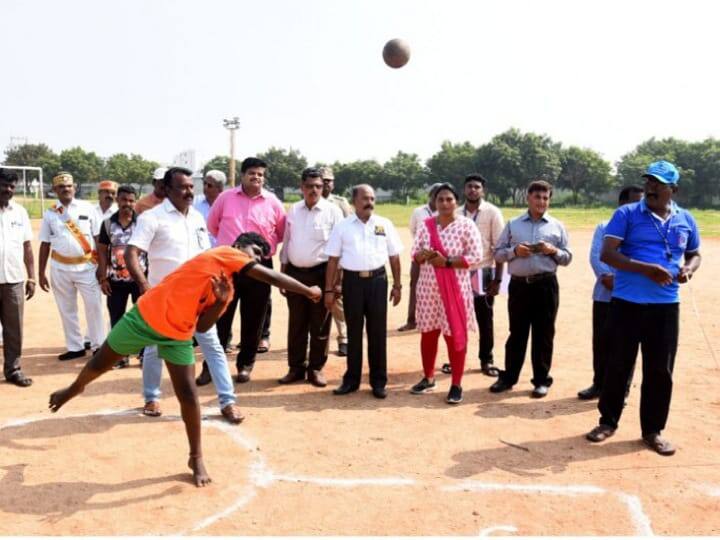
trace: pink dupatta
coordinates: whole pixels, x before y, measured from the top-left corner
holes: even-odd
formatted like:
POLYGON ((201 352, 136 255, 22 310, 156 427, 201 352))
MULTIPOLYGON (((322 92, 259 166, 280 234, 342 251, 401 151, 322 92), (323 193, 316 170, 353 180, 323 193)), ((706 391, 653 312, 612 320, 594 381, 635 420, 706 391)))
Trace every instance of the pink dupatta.
MULTIPOLYGON (((467 345, 467 315, 460 285, 454 268, 443 268, 433 267, 444 307, 452 335, 455 351, 463 351, 467 345)), ((430 247, 447 258, 448 254, 441 242, 435 217, 428 217, 424 222, 430 237, 430 247)))

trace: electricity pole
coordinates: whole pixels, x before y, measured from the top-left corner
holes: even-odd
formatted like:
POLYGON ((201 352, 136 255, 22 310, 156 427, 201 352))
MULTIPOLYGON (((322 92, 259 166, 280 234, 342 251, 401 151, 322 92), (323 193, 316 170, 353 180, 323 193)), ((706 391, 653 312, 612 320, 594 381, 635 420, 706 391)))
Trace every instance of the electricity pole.
POLYGON ((235 167, 235 132, 240 126, 239 117, 234 117, 231 119, 223 119, 223 126, 230 131, 230 151, 229 174, 229 184, 231 187, 235 185, 236 168, 235 167))

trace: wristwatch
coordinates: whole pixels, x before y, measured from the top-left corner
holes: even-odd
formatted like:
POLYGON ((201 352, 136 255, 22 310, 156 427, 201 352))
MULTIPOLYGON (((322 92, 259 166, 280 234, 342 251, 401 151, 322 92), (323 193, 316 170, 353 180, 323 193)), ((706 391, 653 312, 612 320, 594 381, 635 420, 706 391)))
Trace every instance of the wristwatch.
POLYGON ((445 267, 447 268, 451 268, 452 266, 452 262, 450 258, 448 257, 445 262, 445 267))

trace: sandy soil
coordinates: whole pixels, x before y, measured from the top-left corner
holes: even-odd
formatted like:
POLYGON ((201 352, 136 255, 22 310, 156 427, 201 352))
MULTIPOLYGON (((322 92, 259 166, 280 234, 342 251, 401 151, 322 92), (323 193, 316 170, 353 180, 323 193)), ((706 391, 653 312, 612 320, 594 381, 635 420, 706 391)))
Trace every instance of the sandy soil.
MULTIPOLYGON (((477 339, 473 338, 464 385, 466 401, 453 409, 443 401, 450 380, 439 373, 440 390, 428 396, 411 396, 407 389, 421 377, 418 334, 399 334, 393 330, 403 322, 407 304, 389 310, 389 398, 383 402, 373 399, 367 386, 352 396, 336 397, 330 393, 343 371, 344 359, 331 355, 326 371, 331 386, 323 390, 304 384, 279 387, 275 381, 286 372, 285 337, 287 310, 281 295, 273 293, 272 352, 260 356, 251 383, 236 386, 239 403, 248 419, 238 428, 221 423, 212 386, 199 390, 208 418, 204 430, 206 463, 215 483, 201 491, 190 485, 185 437, 167 376, 163 384, 165 416, 155 420, 140 416, 140 371, 136 366, 107 374, 55 416, 45 411, 49 392, 70 382, 82 365, 81 360, 61 364, 54 357, 64 349, 59 317, 51 295, 41 292, 26 305, 24 369, 36 382, 29 390, 0 385, 0 535, 123 535, 193 533, 207 535, 315 534, 404 535, 476 535, 480 532, 530 535, 631 534, 720 535, 720 401, 717 390, 720 380, 720 290, 713 280, 720 263, 720 239, 705 239, 703 268, 683 293, 680 347, 676 365, 674 398, 666 435, 680 448, 674 457, 663 458, 645 449, 639 441, 638 403, 641 377, 637 374, 622 425, 615 437, 602 445, 589 445, 582 436, 597 422, 596 404, 578 401, 574 394, 591 382, 590 323, 592 275, 587 260, 591 230, 570 231, 575 262, 560 271, 561 299, 551 393, 542 401, 529 399, 529 360, 515 390, 498 396, 487 392, 492 380, 478 372, 477 339)), ((496 303, 496 359, 502 365, 507 326, 506 298, 496 303)))

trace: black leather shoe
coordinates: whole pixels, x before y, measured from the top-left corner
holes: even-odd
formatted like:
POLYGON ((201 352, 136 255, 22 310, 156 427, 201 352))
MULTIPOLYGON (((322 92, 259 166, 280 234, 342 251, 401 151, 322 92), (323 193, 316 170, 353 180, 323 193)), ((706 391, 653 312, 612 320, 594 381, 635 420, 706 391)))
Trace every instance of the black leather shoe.
POLYGON ((513 386, 500 379, 498 379, 490 388, 490 392, 495 393, 499 393, 504 392, 510 390, 513 386))
POLYGON ((251 367, 244 367, 242 368, 241 368, 237 375, 236 380, 238 383, 245 383, 249 382, 251 377, 250 377, 252 369, 251 367))
POLYGON ((73 360, 74 359, 84 357, 86 353, 85 349, 77 351, 68 351, 57 356, 58 360, 63 361, 73 360))
POLYGON ((545 385, 539 385, 535 387, 531 393, 531 397, 534 398, 543 398, 547 396, 549 388, 545 385))
POLYGON ((333 390, 333 394, 338 395, 344 395, 352 393, 357 391, 359 387, 355 386, 351 386, 345 383, 342 383, 341 385, 333 390))
POLYGON ((373 388, 372 390, 372 394, 375 398, 380 399, 385 399, 387 396, 387 391, 385 388, 381 388, 377 387, 379 388, 373 388))
POLYGON ((342 344, 338 344, 338 351, 337 356, 344 357, 348 356, 347 355, 347 344, 345 343, 340 343, 342 344))
POLYGON ((200 374, 195 381, 197 386, 203 386, 207 385, 212 382, 212 378, 208 368, 204 366, 200 374))
POLYGON ((593 384, 589 387, 578 392, 577 395, 579 399, 584 400, 591 400, 599 398, 601 391, 598 387, 593 384))

